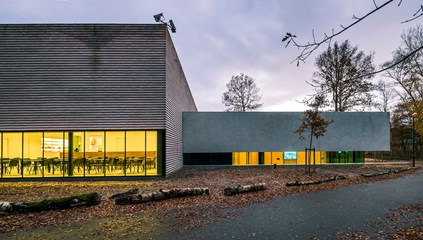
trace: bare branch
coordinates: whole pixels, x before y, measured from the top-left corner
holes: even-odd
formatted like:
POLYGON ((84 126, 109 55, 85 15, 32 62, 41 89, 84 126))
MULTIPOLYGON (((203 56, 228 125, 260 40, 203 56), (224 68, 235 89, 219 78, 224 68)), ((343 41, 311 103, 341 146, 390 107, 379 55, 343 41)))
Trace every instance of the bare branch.
POLYGON ((405 23, 413 21, 418 18, 422 16, 423 16, 423 5, 421 5, 419 9, 416 13, 413 14, 413 18, 407 20, 400 23, 405 23), (417 14, 421 11, 421 12, 418 16, 417 14))
POLYGON ((292 33, 287 33, 283 39, 281 40, 284 41, 290 39, 292 43, 295 47, 301 48, 302 50, 299 56, 298 56, 291 62, 297 62, 297 66, 300 61, 303 62, 317 49, 323 44, 326 43, 330 42, 332 38, 334 38, 343 33, 363 20, 377 11, 391 3, 396 0, 389 0, 384 3, 378 7, 375 3, 376 8, 371 11, 362 17, 357 18, 356 21, 345 27, 344 28, 341 24, 342 30, 335 32, 332 29, 332 34, 329 36, 325 34, 322 40, 318 41, 311 44, 310 43, 304 44, 300 44, 296 42, 293 36, 297 37, 296 36, 291 34, 292 33))
POLYGON ((375 6, 375 8, 377 8, 377 4, 376 4, 375 0, 373 0, 373 2, 375 6))
POLYGON ((415 54, 421 50, 423 50, 423 45, 418 48, 414 50, 405 56, 401 59, 383 68, 373 72, 367 74, 361 75, 355 78, 351 79, 352 80, 359 78, 361 78, 371 76, 388 70, 402 63, 415 54))

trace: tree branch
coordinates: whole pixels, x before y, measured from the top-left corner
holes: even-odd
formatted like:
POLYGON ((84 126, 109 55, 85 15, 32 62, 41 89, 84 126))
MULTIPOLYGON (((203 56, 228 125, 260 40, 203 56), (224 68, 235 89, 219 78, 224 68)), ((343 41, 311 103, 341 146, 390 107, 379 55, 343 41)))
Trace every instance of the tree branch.
POLYGON ((398 61, 387 66, 383 68, 373 72, 367 74, 361 75, 357 77, 350 79, 352 80, 369 76, 377 74, 388 70, 389 69, 390 69, 405 61, 416 53, 421 50, 423 50, 423 45, 418 48, 414 50, 408 54, 398 61))
POLYGON ((422 16, 423 16, 423 5, 421 5, 419 9, 416 13, 413 14, 413 18, 407 20, 400 23, 405 23, 413 21, 418 18, 422 16), (417 14, 421 11, 421 12, 418 16, 417 14))
POLYGON ((313 32, 313 43, 300 44, 295 41, 296 36, 288 32, 282 40, 283 42, 287 41, 286 47, 292 42, 294 46, 303 49, 300 55, 295 58, 291 63, 296 62, 298 67, 300 61, 303 62, 318 48, 323 44, 332 41, 330 40, 346 31, 377 11, 391 3, 396 0, 390 0, 379 6, 375 5, 375 9, 374 9, 362 17, 356 17, 354 14, 352 18, 357 20, 345 27, 342 27, 342 30, 335 32, 332 29, 332 33, 329 37, 326 33, 322 40, 317 42, 314 37, 314 29, 313 32))

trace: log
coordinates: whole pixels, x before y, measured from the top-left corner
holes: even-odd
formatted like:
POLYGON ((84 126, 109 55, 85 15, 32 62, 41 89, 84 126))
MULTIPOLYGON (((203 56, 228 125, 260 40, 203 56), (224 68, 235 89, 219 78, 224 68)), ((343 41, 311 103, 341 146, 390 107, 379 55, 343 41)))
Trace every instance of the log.
POLYGON ((148 193, 142 194, 135 193, 131 194, 115 194, 118 196, 114 197, 116 204, 121 205, 135 204, 144 203, 152 201, 156 201, 173 198, 177 198, 190 196, 203 195, 210 195, 210 190, 207 188, 177 188, 173 189, 163 190, 161 189, 157 192, 148 193))
POLYGON ((340 175, 342 176, 337 176, 329 177, 326 179, 317 180, 313 181, 309 181, 301 182, 302 181, 287 182, 286 185, 287 187, 296 186, 304 186, 309 185, 320 184, 326 182, 339 180, 343 180, 347 178, 348 177, 344 176, 340 175))
POLYGON ((364 177, 374 177, 384 175, 389 174, 392 172, 389 170, 387 171, 381 172, 369 174, 360 174, 364 177))
POLYGON ((94 192, 92 193, 84 194, 61 198, 55 199, 48 199, 40 201, 30 202, 27 203, 23 202, 0 202, 0 214, 6 214, 16 212, 35 212, 47 210, 67 209, 84 206, 91 206, 99 204, 101 202, 101 198, 98 193, 94 192))
POLYGON ((415 168, 409 167, 408 168, 398 169, 393 171, 394 173, 398 173, 406 171, 412 170, 415 168))
POLYGON ((224 194, 225 196, 229 196, 241 193, 245 193, 248 192, 265 190, 266 188, 266 184, 264 183, 256 183, 258 184, 245 185, 241 185, 230 187, 225 188, 224 190, 224 194))
POLYGON ((137 188, 132 188, 132 189, 126 192, 122 193, 115 194, 110 197, 110 199, 114 199, 118 198, 125 197, 128 195, 130 195, 138 193, 139 189, 137 188))

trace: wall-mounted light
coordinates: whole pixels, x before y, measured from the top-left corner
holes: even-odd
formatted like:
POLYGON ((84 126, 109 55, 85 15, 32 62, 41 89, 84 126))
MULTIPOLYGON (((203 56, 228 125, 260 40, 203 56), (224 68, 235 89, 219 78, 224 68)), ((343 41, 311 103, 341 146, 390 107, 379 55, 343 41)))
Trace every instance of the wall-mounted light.
POLYGON ((172 33, 176 33, 176 28, 174 24, 173 20, 170 19, 168 23, 164 21, 165 19, 163 13, 158 13, 160 14, 153 15, 155 21, 158 22, 165 24, 170 29, 172 33))

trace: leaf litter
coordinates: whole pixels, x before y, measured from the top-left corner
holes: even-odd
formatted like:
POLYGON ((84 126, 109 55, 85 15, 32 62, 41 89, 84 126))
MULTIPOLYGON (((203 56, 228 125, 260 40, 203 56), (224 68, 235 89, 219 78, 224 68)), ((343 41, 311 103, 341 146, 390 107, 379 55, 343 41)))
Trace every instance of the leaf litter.
MULTIPOLYGON (((305 174, 304 166, 262 167, 218 167, 208 168, 186 167, 164 179, 155 179, 139 181, 91 181, 69 182, 0 182, 0 201, 29 202, 91 192, 98 192, 102 198, 102 202, 95 206, 53 211, 44 211, 36 213, 16 214, 0 216, 0 239, 3 234, 29 231, 35 229, 56 229, 72 225, 82 228, 78 233, 88 238, 103 238, 116 239, 134 234, 143 234, 148 235, 164 227, 168 230, 180 232, 233 217, 243 212, 247 206, 255 203, 264 202, 283 196, 294 194, 301 194, 343 187, 354 184, 362 184, 389 179, 397 178, 414 173, 414 169, 397 173, 396 172, 407 167, 394 165, 356 165, 352 166, 318 166, 316 172, 311 174, 305 174), (211 195, 207 195, 172 199, 133 205, 116 205, 110 196, 127 191, 133 188, 138 188, 142 194, 156 191, 160 189, 183 188, 187 187, 209 187, 211 195), (228 186, 253 184, 259 182, 265 182, 268 188, 263 191, 240 194, 232 196, 223 196, 223 189, 228 186), (327 182, 321 184, 295 187, 287 187, 285 183, 295 181, 316 181, 342 175, 348 177, 344 180, 327 182), (362 174, 376 174, 388 170, 393 173, 372 177, 363 177, 362 174), (95 230, 84 227, 95 223, 95 230)), ((395 234, 405 236, 410 233, 406 230, 402 231, 398 230, 395 234)), ((352 235, 340 233, 340 236, 352 235)))

